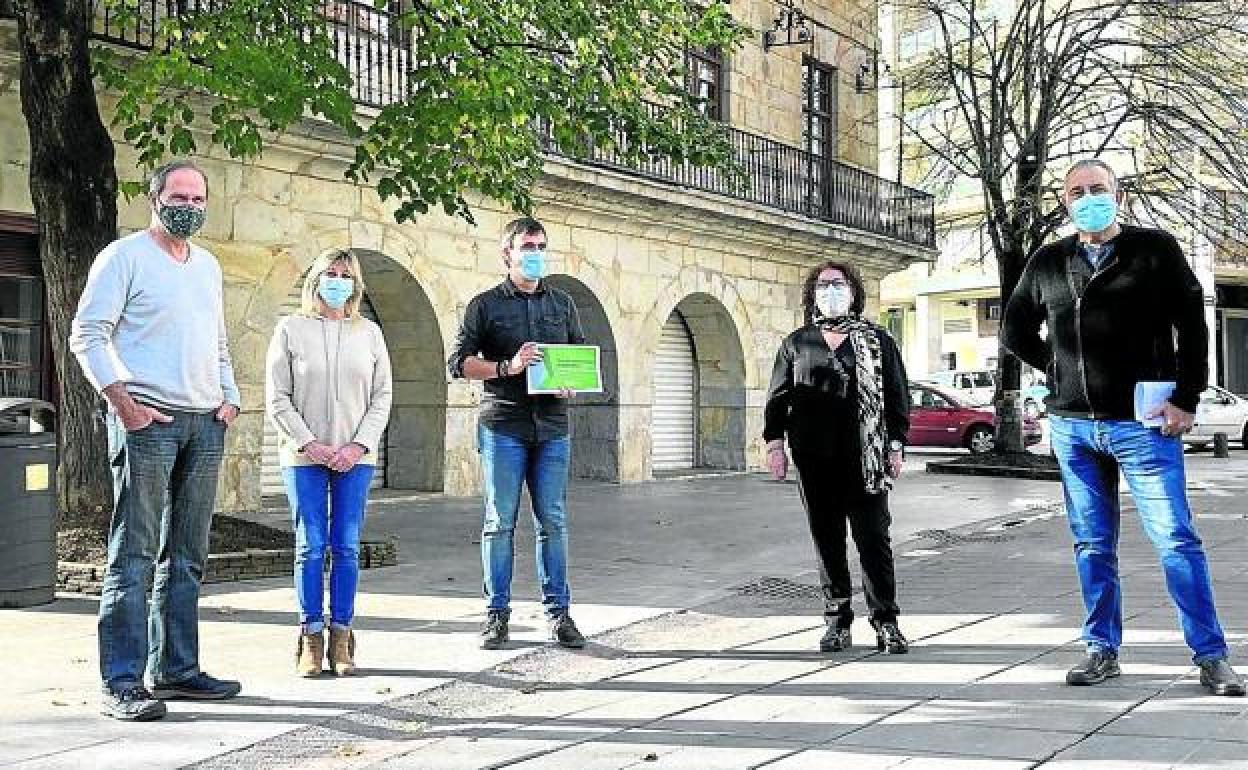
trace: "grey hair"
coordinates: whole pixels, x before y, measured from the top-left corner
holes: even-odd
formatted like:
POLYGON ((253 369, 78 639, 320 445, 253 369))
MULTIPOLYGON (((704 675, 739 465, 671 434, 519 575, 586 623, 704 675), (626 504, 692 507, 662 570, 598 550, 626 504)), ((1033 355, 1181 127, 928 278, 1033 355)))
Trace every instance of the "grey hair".
POLYGON ((192 161, 181 159, 172 161, 154 170, 149 180, 148 191, 149 198, 156 199, 163 191, 166 185, 168 177, 173 173, 180 170, 191 170, 197 172, 205 180, 205 188, 207 184, 207 177, 204 171, 192 161))
POLYGON ((1099 169, 1105 171, 1109 176, 1114 193, 1119 191, 1119 183, 1117 174, 1111 166, 1106 162, 1098 158, 1085 158, 1074 163, 1067 171, 1064 177, 1064 181, 1068 180, 1071 175, 1078 171, 1088 169, 1099 169))

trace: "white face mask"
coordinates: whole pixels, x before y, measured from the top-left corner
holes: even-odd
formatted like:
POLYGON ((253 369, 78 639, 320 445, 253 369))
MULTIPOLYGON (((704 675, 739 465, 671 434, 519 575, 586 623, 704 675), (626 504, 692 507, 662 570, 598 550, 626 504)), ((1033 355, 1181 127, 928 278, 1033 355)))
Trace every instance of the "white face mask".
POLYGON ((815 290, 815 303, 820 313, 827 318, 839 318, 848 314, 854 299, 852 291, 849 287, 829 286, 815 290))

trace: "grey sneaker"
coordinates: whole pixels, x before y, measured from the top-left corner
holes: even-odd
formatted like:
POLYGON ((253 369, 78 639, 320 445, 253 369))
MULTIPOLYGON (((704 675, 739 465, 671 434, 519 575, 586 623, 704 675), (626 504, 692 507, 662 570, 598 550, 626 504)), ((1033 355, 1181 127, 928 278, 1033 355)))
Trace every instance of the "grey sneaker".
POLYGON ((134 685, 114 691, 106 688, 102 694, 101 713, 112 718, 124 721, 150 721, 162 719, 168 713, 164 703, 154 698, 148 690, 141 686, 134 685))
POLYGON ((1086 658, 1067 672, 1066 679, 1067 684, 1078 686, 1099 684, 1109 678, 1119 677, 1121 673, 1117 657, 1099 650, 1095 650, 1088 653, 1086 658))
POLYGON ((488 612, 486 623, 482 629, 480 646, 484 649, 501 649, 509 639, 509 612, 504 610, 493 610, 488 612))
POLYGON ((550 621, 550 631, 551 639, 563 647, 577 649, 585 647, 586 639, 576 626, 569 614, 565 611, 552 617, 550 621))
POLYGON ((201 672, 181 682, 153 684, 152 695, 161 700, 174 700, 178 699, 197 700, 221 700, 231 698, 239 694, 241 687, 239 682, 231 680, 222 680, 201 672))
POLYGON ((1200 664, 1200 683, 1216 695, 1227 696, 1245 696, 1245 686, 1243 680, 1233 669, 1225 659, 1220 659, 1200 664))

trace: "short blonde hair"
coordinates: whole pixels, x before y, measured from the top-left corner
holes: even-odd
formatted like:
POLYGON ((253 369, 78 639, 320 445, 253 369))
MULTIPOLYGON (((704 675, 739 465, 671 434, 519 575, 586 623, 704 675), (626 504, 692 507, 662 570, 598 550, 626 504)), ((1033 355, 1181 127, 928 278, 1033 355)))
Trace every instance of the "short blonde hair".
POLYGON ((311 317, 320 317, 320 300, 318 288, 320 278, 334 263, 343 263, 351 274, 354 280, 353 292, 344 307, 347 317, 359 318, 359 309, 366 289, 359 260, 350 250, 331 249, 324 252, 314 260, 305 277, 302 289, 300 314, 311 317))

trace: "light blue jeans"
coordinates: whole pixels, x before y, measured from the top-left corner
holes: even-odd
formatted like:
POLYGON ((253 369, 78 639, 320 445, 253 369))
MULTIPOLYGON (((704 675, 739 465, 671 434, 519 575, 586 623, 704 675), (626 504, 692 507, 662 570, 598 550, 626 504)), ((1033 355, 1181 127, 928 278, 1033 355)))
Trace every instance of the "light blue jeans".
POLYGON ((1183 448, 1180 438, 1164 436, 1136 421, 1079 419, 1050 415, 1051 444, 1060 465, 1070 527, 1074 538, 1075 557, 1087 615, 1082 635, 1089 648, 1116 655, 1122 639, 1122 602, 1117 556, 1120 527, 1119 468, 1125 478, 1145 532, 1158 553, 1170 596, 1177 607, 1184 636, 1196 663, 1225 658, 1229 652, 1217 617, 1209 569, 1201 541, 1194 528, 1186 496, 1183 448))
POLYGON ((177 683, 198 675, 198 598, 208 550, 209 534, 226 427, 214 414, 161 410, 174 418, 169 424, 156 422, 130 434, 112 412, 106 418, 115 503, 110 525, 107 560, 99 607, 98 632, 100 670, 105 689, 115 692, 144 683, 144 673, 156 684, 177 683), (148 607, 146 585, 148 577, 152 577, 151 603, 148 607))
POLYGON ((489 610, 508 610, 510 605, 514 555, 514 534, 523 486, 527 483, 533 510, 536 539, 536 566, 546 614, 552 617, 567 609, 570 601, 570 589, 567 579, 568 541, 565 501, 570 453, 570 438, 563 437, 540 442, 530 442, 481 426, 478 433, 485 507, 481 546, 484 577, 484 590, 489 610))
POLYGON ((358 463, 349 472, 339 473, 323 466, 295 466, 282 468, 292 514, 296 539, 295 548, 294 581, 300 608, 300 622, 305 633, 318 633, 324 629, 324 560, 327 545, 332 557, 330 577, 330 623, 345 628, 352 623, 359 578, 359 544, 370 484, 376 466, 358 463))

